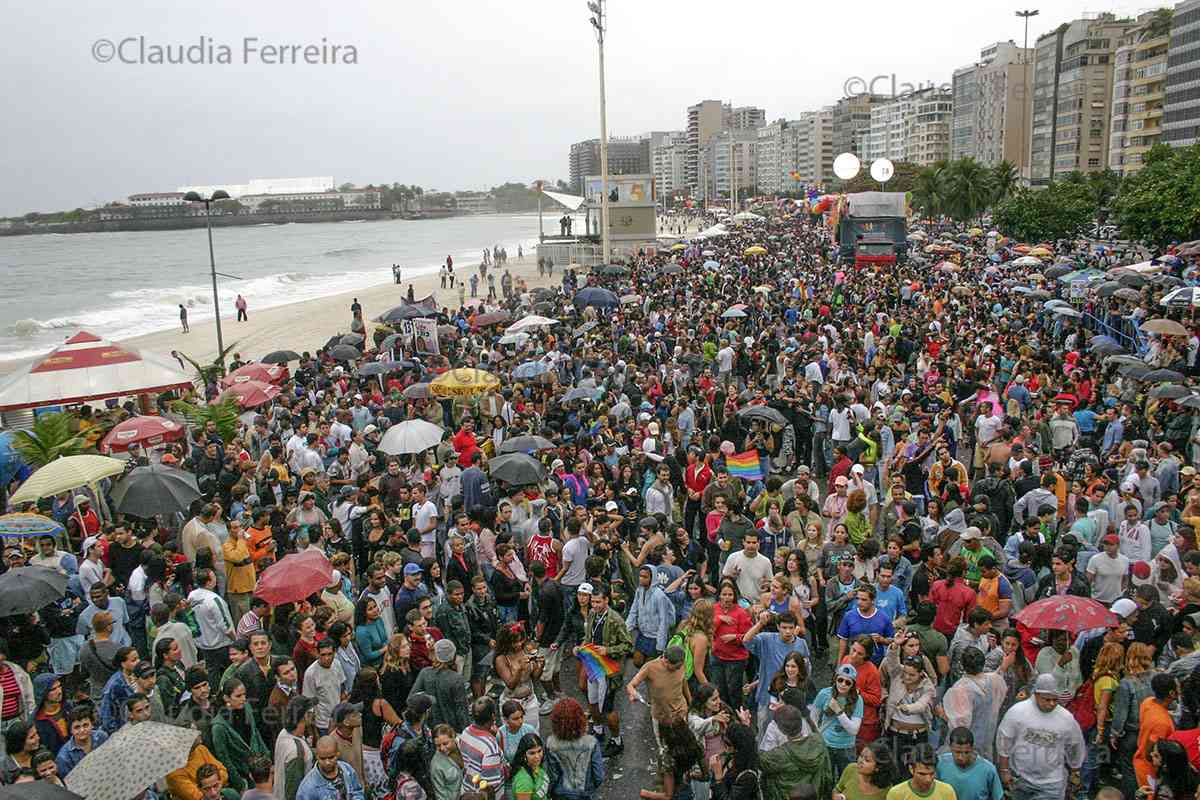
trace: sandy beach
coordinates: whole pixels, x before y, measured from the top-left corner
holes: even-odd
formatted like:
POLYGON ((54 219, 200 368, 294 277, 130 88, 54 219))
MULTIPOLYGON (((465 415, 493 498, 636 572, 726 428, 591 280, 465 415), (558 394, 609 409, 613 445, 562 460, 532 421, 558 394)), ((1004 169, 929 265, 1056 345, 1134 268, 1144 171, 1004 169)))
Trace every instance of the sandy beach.
MULTIPOLYGON (((290 349, 298 352, 313 351, 322 346, 333 334, 350 332, 351 304, 357 297, 368 325, 368 341, 376 323, 370 322, 381 313, 404 302, 411 282, 416 299, 433 293, 439 306, 458 306, 458 283, 453 290, 440 288, 440 279, 437 273, 415 277, 400 284, 384 284, 316 299, 259 310, 248 308, 248 322, 236 322, 236 312, 232 306, 222 308, 222 333, 226 346, 236 342, 233 352, 241 353, 243 360, 256 360, 273 350, 290 349)), ((184 334, 178 329, 158 332, 123 340, 121 344, 165 356, 175 349, 202 363, 211 361, 217 353, 215 322, 210 321, 192 323, 190 333, 184 334)), ((531 254, 522 259, 510 258, 506 267, 514 279, 523 278, 529 288, 560 284, 562 271, 556 266, 553 278, 539 277, 535 259, 531 254)), ((478 265, 455 265, 456 278, 462 279, 478 273, 478 265)), ((479 301, 487 293, 481 280, 479 301)), ((497 290, 499 294, 499 277, 505 271, 503 266, 497 274, 497 290)), ((466 301, 471 302, 469 280, 466 301)))

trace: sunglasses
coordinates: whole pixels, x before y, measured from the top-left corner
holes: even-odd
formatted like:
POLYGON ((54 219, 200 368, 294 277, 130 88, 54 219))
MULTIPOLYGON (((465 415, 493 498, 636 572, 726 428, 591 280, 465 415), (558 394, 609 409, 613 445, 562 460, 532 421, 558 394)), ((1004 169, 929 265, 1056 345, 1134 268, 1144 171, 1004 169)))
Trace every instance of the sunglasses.
POLYGON ((846 678, 837 678, 835 683, 840 684, 853 685, 854 681, 850 679, 846 678))

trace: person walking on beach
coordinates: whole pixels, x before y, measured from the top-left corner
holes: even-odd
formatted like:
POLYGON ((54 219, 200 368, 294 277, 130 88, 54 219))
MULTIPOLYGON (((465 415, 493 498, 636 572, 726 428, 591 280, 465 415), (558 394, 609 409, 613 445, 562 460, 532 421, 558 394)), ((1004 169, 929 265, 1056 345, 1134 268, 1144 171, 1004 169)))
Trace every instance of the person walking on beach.
POLYGON ((479 280, 479 276, 474 274, 470 275, 471 297, 476 299, 479 280))
MULTIPOLYGON (((356 296, 352 301, 350 308, 353 318, 360 319, 362 315, 362 307, 356 296)), ((411 299, 411 287, 410 289, 410 301, 411 299)))
POLYGON ((447 269, 444 265, 439 271, 440 283, 440 289, 447 289, 447 269))
POLYGON ((235 306, 237 310, 237 322, 243 322, 248 321, 247 312, 247 302, 241 294, 238 295, 235 302, 235 306))
POLYGON ((460 308, 465 307, 465 295, 466 289, 465 284, 460 282, 458 288, 458 295, 460 308))
POLYGON ((519 243, 518 248, 518 258, 519 260, 523 258, 523 248, 519 243))
POLYGON ((447 255, 446 260, 446 267, 448 271, 452 271, 453 267, 453 260, 451 255, 447 255))
POLYGON ((452 289, 455 287, 455 275, 453 265, 449 265, 447 269, 448 277, 449 288, 452 289))
POLYGON ((183 333, 189 333, 190 331, 188 320, 188 315, 186 307, 183 304, 179 304, 180 314, 180 319, 183 333))
POLYGON ((487 276, 488 284, 488 294, 486 299, 492 300, 497 298, 495 287, 495 276, 494 273, 487 276))
POLYGON ((399 265, 393 263, 392 270, 395 284, 398 285, 401 283, 401 270, 399 265))
POLYGON ((410 283, 407 290, 407 302, 412 305, 415 301, 414 286, 410 283))

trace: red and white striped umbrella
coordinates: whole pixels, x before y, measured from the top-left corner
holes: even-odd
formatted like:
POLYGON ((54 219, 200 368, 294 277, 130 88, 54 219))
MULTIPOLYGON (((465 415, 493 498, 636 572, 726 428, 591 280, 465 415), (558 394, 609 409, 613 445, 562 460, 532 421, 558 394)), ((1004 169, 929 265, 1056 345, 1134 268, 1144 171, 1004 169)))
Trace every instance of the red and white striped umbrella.
POLYGON ((179 440, 185 435, 183 426, 169 419, 159 416, 136 416, 125 420, 113 427, 100 442, 99 449, 102 454, 128 451, 129 446, 135 443, 142 447, 153 447, 165 442, 179 440))

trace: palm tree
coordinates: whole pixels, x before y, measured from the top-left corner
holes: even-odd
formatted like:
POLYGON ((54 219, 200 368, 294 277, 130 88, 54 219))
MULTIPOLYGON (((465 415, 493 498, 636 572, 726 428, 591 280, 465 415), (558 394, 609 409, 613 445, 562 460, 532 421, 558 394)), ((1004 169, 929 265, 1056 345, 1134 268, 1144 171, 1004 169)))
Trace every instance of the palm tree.
POLYGON ((913 198, 913 205, 921 211, 925 217, 932 218, 940 216, 944 213, 945 207, 943 174, 946 162, 939 162, 924 169, 918 173, 913 182, 912 194, 913 198))
POLYGON ((230 441, 237 436, 239 425, 239 407, 235 399, 231 397, 224 400, 201 405, 182 400, 176 400, 171 403, 171 409, 185 417, 193 428, 204 429, 209 421, 213 422, 224 441, 230 441))
POLYGON ((981 214, 990 204, 994 191, 993 186, 992 173, 972 158, 964 158, 950 163, 946 170, 947 198, 948 214, 961 222, 970 220, 981 214))
POLYGON ((197 374, 197 379, 202 387, 215 382, 225 375, 224 361, 226 357, 239 344, 235 342, 227 346, 211 363, 206 365, 200 363, 185 353, 179 352, 180 356, 193 366, 197 374))
POLYGON ((86 437, 72 431, 70 417, 63 413, 51 413, 36 417, 32 429, 15 431, 12 444, 25 462, 34 468, 43 466, 62 456, 79 455, 87 449, 86 437))
POLYGON ((1003 160, 992 167, 994 192, 993 197, 993 204, 999 203, 1011 196, 1019 185, 1019 172, 1016 166, 1007 160, 1003 160))

